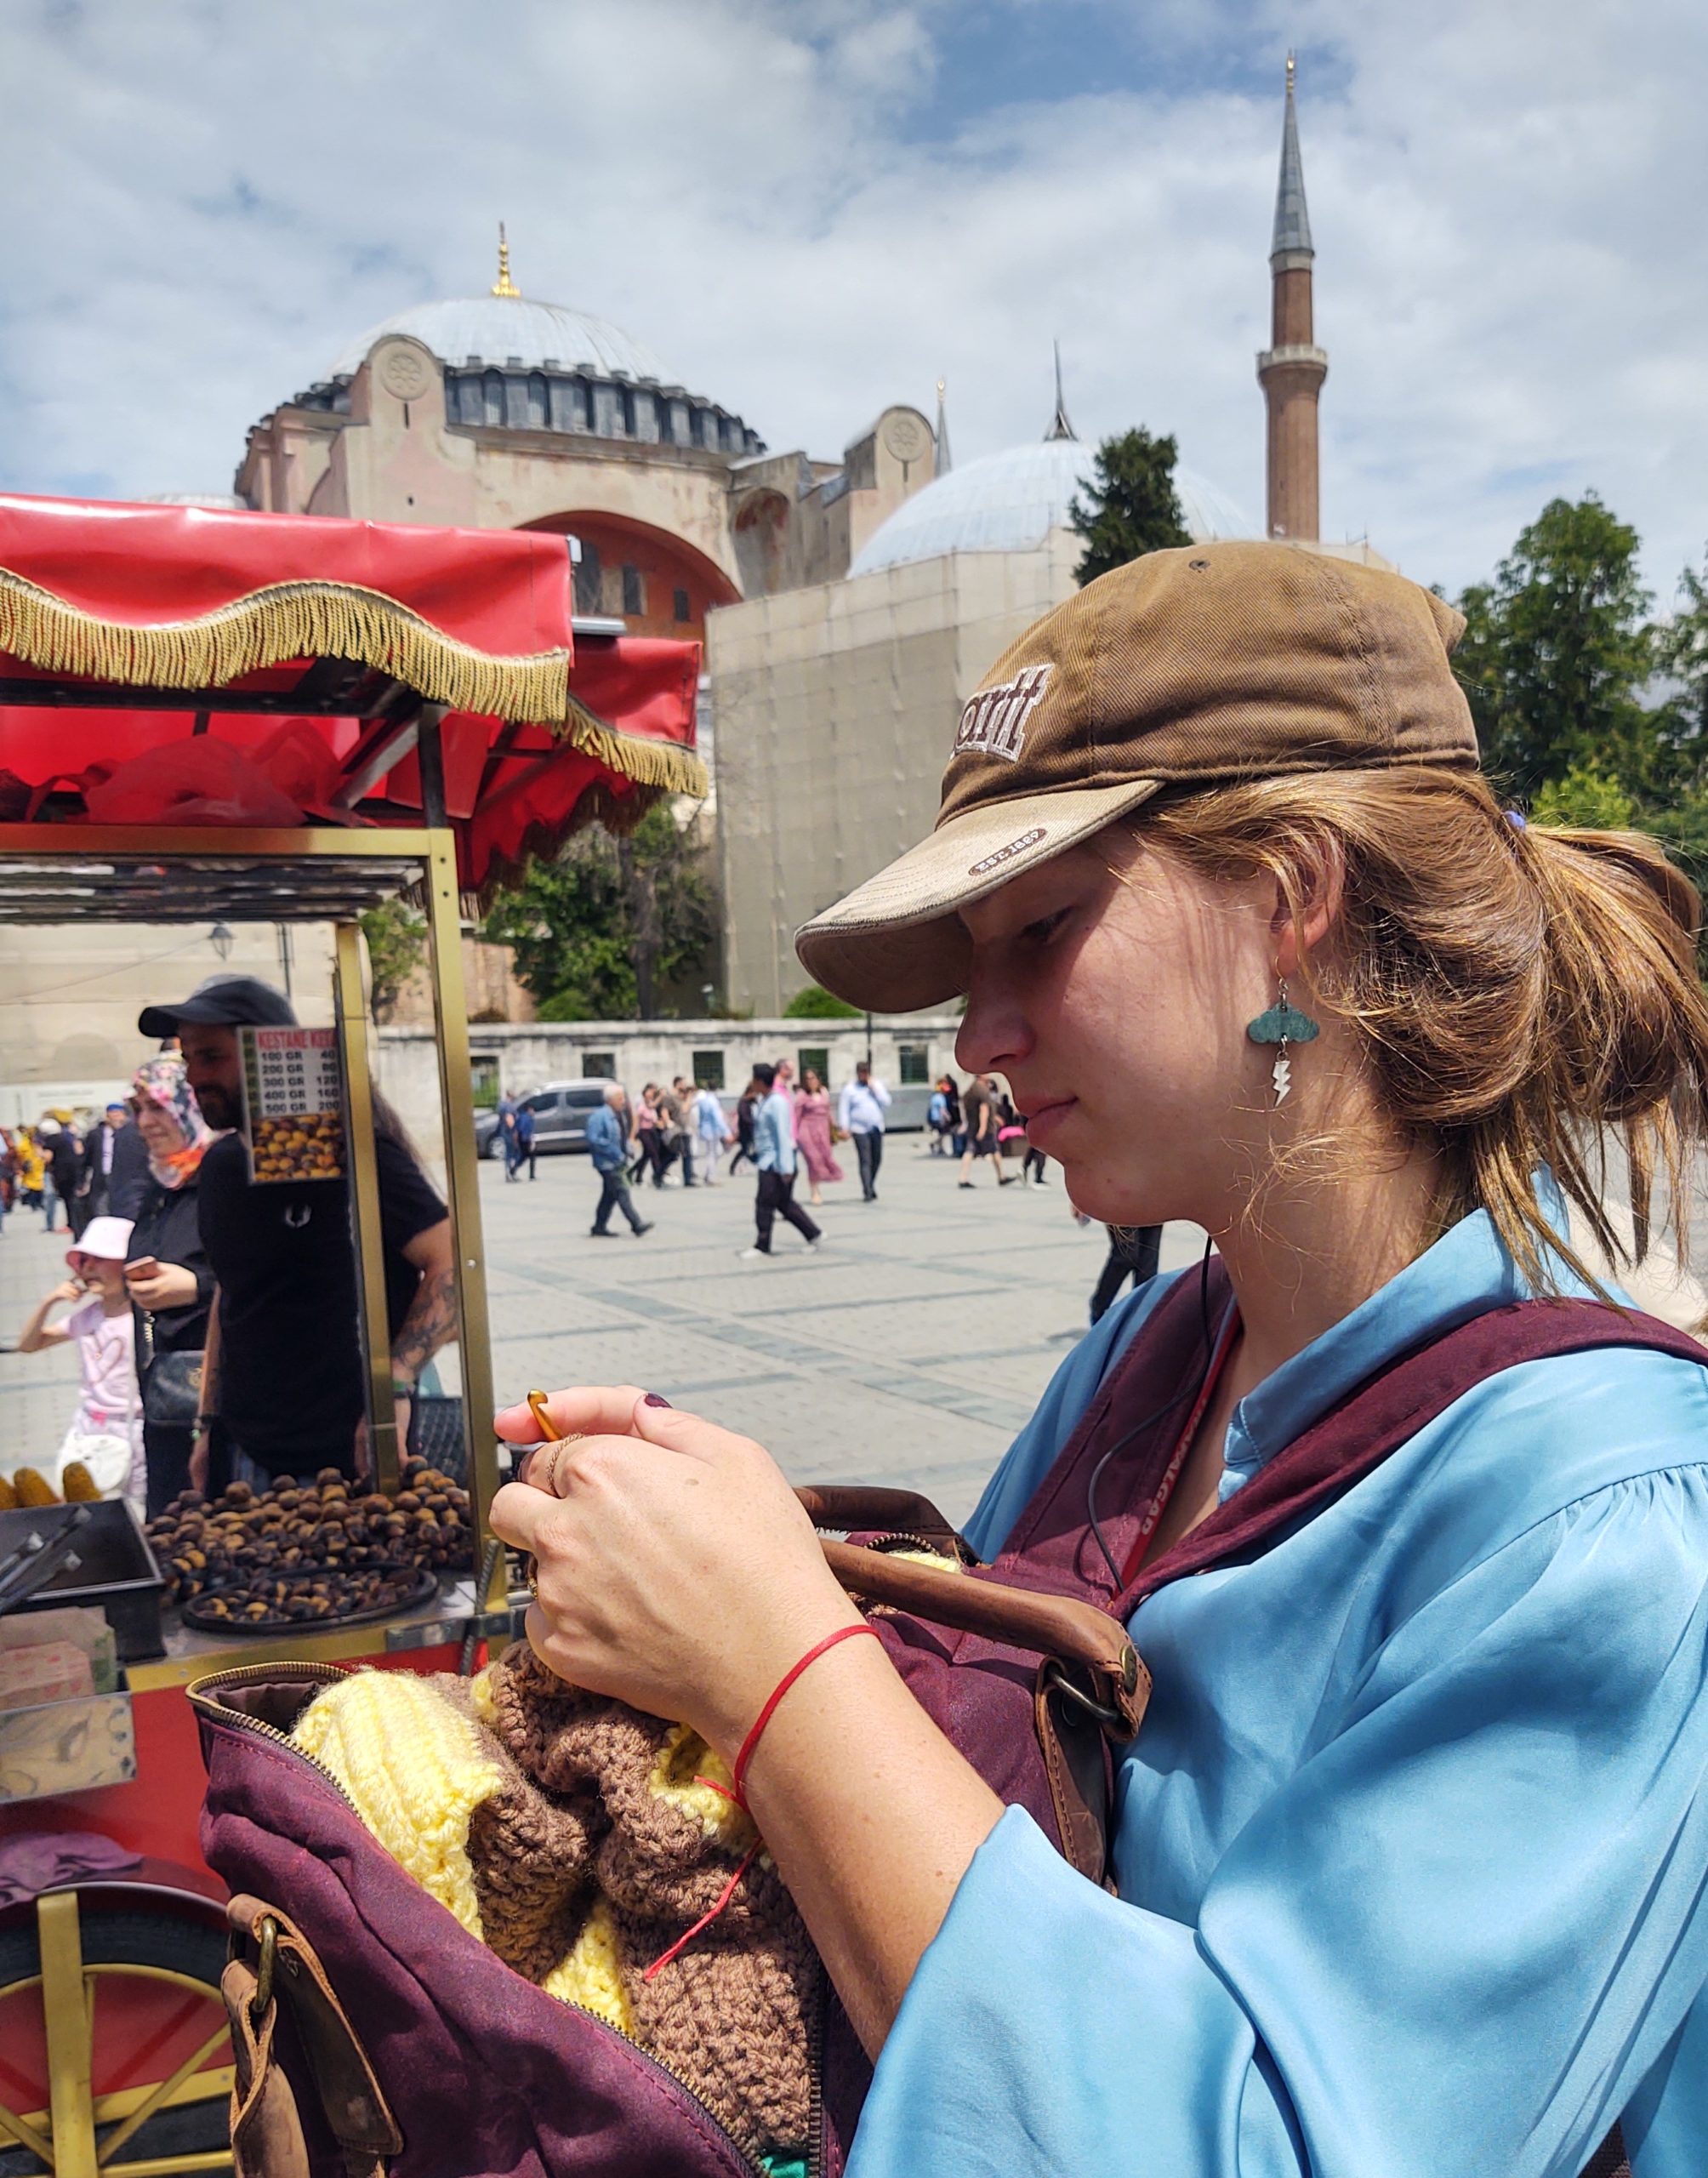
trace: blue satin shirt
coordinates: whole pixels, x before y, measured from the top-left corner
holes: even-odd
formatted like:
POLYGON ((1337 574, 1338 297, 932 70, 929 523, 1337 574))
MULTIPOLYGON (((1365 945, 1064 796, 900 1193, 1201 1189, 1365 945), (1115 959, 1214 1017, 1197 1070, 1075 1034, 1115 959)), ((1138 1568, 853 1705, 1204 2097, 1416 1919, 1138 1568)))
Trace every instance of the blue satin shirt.
MULTIPOLYGON (((1636 2178, 1705 2178, 1708 2145, 1708 1371, 1665 1355, 1614 1349, 1521 1365, 1484 1383, 1254 1562, 1181 1579, 1141 1604, 1130 1628, 1156 1683, 1149 1713, 1118 1775, 1115 1898, 1073 1873, 1022 1810, 1010 1810, 976 1855, 917 1972, 879 2064, 848 2175, 852 2178, 1574 2178, 1621 2115, 1636 2178)), ((1525 1291, 1486 1214, 1476 1213, 1253 1392, 1229 1425, 1225 1497, 1387 1357, 1525 1291)), ((982 1555, 993 1554, 1113 1360, 1164 1290, 1156 1280, 1110 1314, 1067 1360, 991 1482, 968 1532, 982 1555)))

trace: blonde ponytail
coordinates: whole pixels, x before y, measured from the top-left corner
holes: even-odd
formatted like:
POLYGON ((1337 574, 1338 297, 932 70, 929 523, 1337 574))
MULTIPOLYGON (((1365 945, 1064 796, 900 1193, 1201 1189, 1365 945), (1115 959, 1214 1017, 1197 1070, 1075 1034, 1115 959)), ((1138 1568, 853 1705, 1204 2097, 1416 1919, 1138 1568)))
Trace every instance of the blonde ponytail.
POLYGON ((1265 778, 1159 801, 1137 821, 1136 831, 1214 875, 1272 874, 1296 909, 1325 854, 1337 856, 1346 872, 1336 966, 1318 995, 1361 1035, 1382 1098, 1402 1135, 1435 1149, 1443 1172, 1437 1225, 1485 1208, 1528 1281, 1546 1291, 1549 1251, 1597 1283, 1536 1199, 1535 1174, 1548 1166, 1609 1262, 1640 1262, 1649 1248, 1656 1180, 1664 1182, 1681 1265, 1687 1260, 1692 1158, 1708 1134, 1708 1006, 1695 963, 1700 905, 1695 889, 1648 836, 1512 824, 1480 774, 1416 767, 1265 778), (1627 1247, 1604 1210, 1606 1135, 1621 1135, 1628 1155, 1635 1247, 1627 1247))

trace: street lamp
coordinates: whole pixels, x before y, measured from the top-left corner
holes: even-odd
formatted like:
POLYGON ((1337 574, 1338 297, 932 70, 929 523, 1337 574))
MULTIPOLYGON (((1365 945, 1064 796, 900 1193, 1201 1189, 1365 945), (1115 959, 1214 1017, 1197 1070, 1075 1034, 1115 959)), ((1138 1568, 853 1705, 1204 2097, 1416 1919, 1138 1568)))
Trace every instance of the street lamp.
POLYGON ((702 993, 705 1018, 711 1018, 715 993, 715 985, 709 982, 702 985, 702 993))
POLYGON ((234 934, 222 920, 214 923, 208 934, 209 940, 222 964, 229 959, 235 945, 234 934))

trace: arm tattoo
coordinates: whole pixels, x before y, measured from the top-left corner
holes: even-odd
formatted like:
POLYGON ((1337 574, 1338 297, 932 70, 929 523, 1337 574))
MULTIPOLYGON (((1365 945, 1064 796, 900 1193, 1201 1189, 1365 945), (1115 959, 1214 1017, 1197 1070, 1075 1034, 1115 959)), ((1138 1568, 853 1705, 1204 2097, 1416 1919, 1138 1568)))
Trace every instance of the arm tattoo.
POLYGON ((416 1376, 435 1353, 458 1335, 454 1270, 448 1267, 424 1274, 393 1347, 393 1363, 416 1376))

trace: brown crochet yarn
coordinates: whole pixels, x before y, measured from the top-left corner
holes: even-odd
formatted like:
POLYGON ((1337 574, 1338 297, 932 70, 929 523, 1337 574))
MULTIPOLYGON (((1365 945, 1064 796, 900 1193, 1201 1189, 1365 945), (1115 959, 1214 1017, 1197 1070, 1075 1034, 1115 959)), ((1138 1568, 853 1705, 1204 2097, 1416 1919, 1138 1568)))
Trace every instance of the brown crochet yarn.
MULTIPOLYGON (((596 1901, 606 1901, 636 2039, 703 2101, 733 2138, 757 2155, 804 2147, 810 2123, 811 2054, 823 1984, 822 1965, 769 1857, 758 1853, 717 1919, 649 1982, 645 1970, 716 1903, 754 1834, 744 1817, 711 1837, 699 1816, 652 1787, 681 1728, 565 1685, 519 1643, 487 1674, 491 1729, 515 1774, 515 1786, 487 1803, 470 1827, 470 1852, 487 1940, 518 1971, 542 1981, 568 1953, 596 1901)), ((666 1765, 666 1782, 689 1784, 692 1765, 666 1765)))

